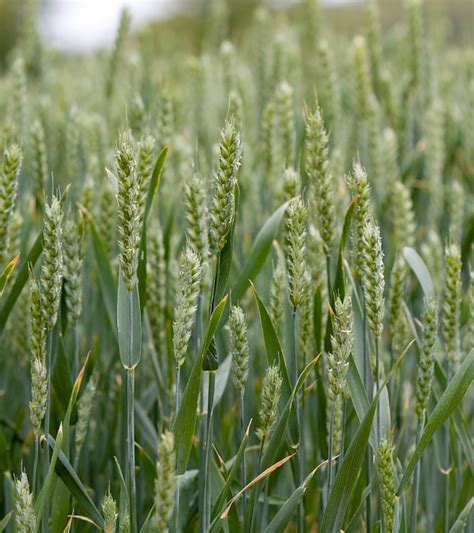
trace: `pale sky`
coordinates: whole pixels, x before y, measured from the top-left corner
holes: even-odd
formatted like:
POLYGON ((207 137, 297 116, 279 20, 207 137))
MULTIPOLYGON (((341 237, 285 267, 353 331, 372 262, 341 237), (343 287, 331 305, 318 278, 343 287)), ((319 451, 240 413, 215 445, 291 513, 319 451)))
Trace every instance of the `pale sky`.
MULTIPOLYGON (((43 36, 52 46, 70 50, 85 51, 109 45, 113 42, 122 8, 127 5, 132 15, 133 26, 138 26, 150 18, 162 18, 183 8, 183 0, 49 0, 40 18, 40 27, 43 36)), ((323 3, 348 3, 358 0, 323 0, 323 3)), ((275 4, 292 3, 299 0, 269 0, 275 4)))
POLYGON ((113 40, 118 24, 122 8, 127 5, 132 15, 133 26, 138 26, 146 20, 152 18, 160 18, 177 11, 181 8, 181 0, 52 0, 46 4, 45 12, 41 15, 41 32, 51 45, 72 50, 88 50, 111 44, 113 40))

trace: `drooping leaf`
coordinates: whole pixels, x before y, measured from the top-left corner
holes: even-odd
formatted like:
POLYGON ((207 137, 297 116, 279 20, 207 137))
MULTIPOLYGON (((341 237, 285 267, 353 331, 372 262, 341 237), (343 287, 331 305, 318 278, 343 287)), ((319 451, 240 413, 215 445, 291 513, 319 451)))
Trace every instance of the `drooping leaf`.
MULTIPOLYGON (((226 388, 230 374, 232 360, 232 356, 229 354, 219 366, 216 372, 215 379, 215 389, 214 393, 213 406, 215 407, 219 402, 222 398, 226 388)), ((209 377, 206 371, 203 376, 203 392, 202 390, 203 398, 203 405, 207 410, 208 394, 208 383, 209 377)))
POLYGON ((428 269, 425 263, 418 253, 412 248, 408 247, 404 247, 403 252, 405 259, 415 274, 419 281, 426 299, 430 300, 434 293, 434 287, 432 279, 428 269))

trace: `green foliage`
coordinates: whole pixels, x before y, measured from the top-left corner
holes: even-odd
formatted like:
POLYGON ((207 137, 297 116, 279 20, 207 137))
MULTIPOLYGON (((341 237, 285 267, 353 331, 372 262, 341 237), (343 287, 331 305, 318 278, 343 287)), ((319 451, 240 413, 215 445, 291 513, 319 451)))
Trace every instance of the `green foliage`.
POLYGON ((472 123, 472 46, 453 43, 444 20, 425 16, 432 8, 418 0, 405 1, 403 17, 384 0, 332 10, 306 0, 278 13, 253 1, 207 1, 205 15, 169 20, 136 31, 127 11, 122 15, 113 49, 74 56, 47 48, 36 28, 36 0, 27 0, 19 43, 0 78, 0 237, 0 473, 0 531, 156 531, 369 531, 407 532, 409 515, 420 531, 461 531, 470 524, 473 461, 471 384, 474 378, 472 260, 473 146, 472 123), (348 18, 352 34, 340 31, 348 18))

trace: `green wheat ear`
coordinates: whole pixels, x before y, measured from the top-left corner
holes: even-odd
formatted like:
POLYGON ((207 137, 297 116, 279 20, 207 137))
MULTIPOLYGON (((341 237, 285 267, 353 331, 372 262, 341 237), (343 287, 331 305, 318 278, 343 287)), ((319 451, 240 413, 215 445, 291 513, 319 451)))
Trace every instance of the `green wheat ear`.
POLYGON ((385 527, 387 532, 393 532, 393 526, 395 506, 398 499, 395 492, 395 481, 393 459, 394 448, 391 440, 382 439, 377 448, 375 454, 375 461, 379 483, 385 527))
POLYGON ((165 532, 172 517, 175 503, 175 488, 176 484, 175 469, 175 452, 174 435, 169 430, 162 434, 158 446, 158 461, 156 467, 157 471, 157 475, 155 483, 155 492, 154 496, 155 510, 152 520, 155 530, 159 532, 165 532))
POLYGON ((354 343, 353 328, 352 301, 348 295, 342 300, 338 297, 335 302, 335 309, 334 332, 331 340, 332 352, 328 354, 328 366, 329 388, 333 398, 342 397, 347 400, 347 388, 346 375, 349 364, 348 360, 353 350, 354 343))
POLYGON ((65 300, 68 313, 68 320, 71 324, 78 320, 81 314, 82 308, 82 273, 83 253, 81 247, 81 236, 77 229, 77 223, 69 219, 65 224, 63 233, 64 253, 63 257, 64 261, 65 300))
POLYGON ((104 516, 105 526, 105 533, 113 533, 115 530, 118 517, 117 504, 113 498, 110 492, 110 486, 102 504, 102 511, 104 516))
POLYGON ((180 367, 184 364, 189 341, 191 337, 193 323, 197 307, 197 300, 200 289, 202 276, 202 268, 200 259, 196 252, 189 247, 183 253, 180 261, 179 272, 178 285, 176 293, 176 299, 173 326, 173 342, 176 365, 180 367))
POLYGON ((118 147, 115 158, 116 162, 116 174, 118 186, 117 199, 118 214, 119 258, 121 273, 128 290, 132 291, 138 282, 137 273, 139 254, 140 232, 140 184, 136 166, 136 155, 134 146, 129 132, 123 132, 120 137, 118 147))
POLYGON ((0 266, 2 265, 9 246, 10 236, 10 229, 16 202, 18 191, 18 181, 22 160, 22 151, 18 145, 14 144, 4 150, 0 171, 0 266))
POLYGON ((295 310, 303 301, 305 288, 306 257, 306 224, 307 210, 301 197, 297 197, 291 203, 287 210, 286 229, 286 249, 289 291, 290 302, 295 310))
POLYGON ((239 168, 241 164, 242 150, 239 132, 235 128, 233 122, 227 122, 224 128, 221 132, 221 137, 219 145, 219 158, 218 169, 215 178, 213 199, 209 210, 210 222, 210 244, 211 252, 215 253, 221 250, 224 246, 235 216, 235 188, 237 184, 237 177, 239 168))
POLYGON ((242 309, 238 306, 234 306, 231 311, 230 318, 230 332, 232 363, 232 373, 234 386, 242 395, 247 381, 249 370, 249 351, 247 327, 247 323, 242 309))
POLYGON ((438 319, 437 304, 435 300, 428 300, 422 319, 423 327, 423 343, 418 365, 416 381, 416 412, 419 417, 425 413, 428 406, 431 390, 432 381, 438 343, 438 319))
POLYGON ((452 243, 447 246, 445 253, 445 285, 442 320, 442 328, 445 352, 451 365, 455 368, 459 365, 461 356, 460 337, 459 333, 460 325, 461 297, 461 257, 460 250, 457 244, 452 243))
POLYGON ((365 277, 362 281, 367 309, 367 314, 369 327, 375 338, 380 338, 383 330, 384 308, 384 291, 385 283, 382 245, 379 227, 373 221, 365 226, 363 233, 363 240, 365 251, 365 277))
POLYGON ((356 200, 351 231, 353 254, 354 269, 357 276, 361 278, 364 274, 365 266, 365 251, 363 235, 365 226, 373 219, 373 209, 371 197, 371 187, 368 181, 366 171, 358 160, 354 160, 352 171, 346 178, 350 192, 356 200))
POLYGON ((62 224, 63 214, 61 205, 59 199, 54 195, 51 202, 45 206, 43 237, 44 242, 43 247, 43 258, 40 278, 42 311, 45 325, 48 330, 52 330, 56 323, 59 308, 63 275, 63 243, 62 224))
POLYGON ((281 392, 282 380, 279 369, 275 366, 272 366, 267 369, 263 380, 262 389, 260 400, 260 411, 259 409, 260 424, 257 433, 257 437, 263 442, 267 441, 273 429, 276 422, 278 411, 278 404, 281 392))
POLYGON ((33 494, 31 493, 27 475, 23 470, 20 476, 15 482, 15 521, 17 529, 23 533, 36 533, 36 523, 37 521, 34 508, 33 494))
POLYGON ((305 148, 306 152, 305 167, 308 177, 310 189, 310 207, 316 214, 316 224, 324 243, 326 255, 329 255, 334 245, 335 239, 336 216, 333 179, 330 173, 328 152, 329 146, 329 139, 322 116, 321 110, 318 105, 316 110, 308 114, 306 121, 306 135, 305 148))

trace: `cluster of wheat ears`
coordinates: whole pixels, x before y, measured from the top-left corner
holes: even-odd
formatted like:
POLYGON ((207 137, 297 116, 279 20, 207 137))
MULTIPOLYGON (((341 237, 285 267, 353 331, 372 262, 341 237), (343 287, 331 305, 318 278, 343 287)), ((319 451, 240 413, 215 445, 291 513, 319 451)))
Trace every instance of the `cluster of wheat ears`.
POLYGON ((49 50, 36 31, 35 2, 27 1, 21 38, 0 81, 0 349, 2 360, 0 378, 0 530, 24 532, 102 531, 353 532, 473 531, 474 471, 472 393, 474 374, 474 291, 472 270, 474 163, 474 51, 446 43, 444 31, 427 31, 421 0, 407 0, 398 25, 382 33, 377 3, 365 5, 365 24, 354 39, 333 31, 313 0, 285 13, 258 6, 238 32, 228 32, 226 1, 211 0, 204 20, 196 18, 198 44, 190 45, 176 29, 157 37, 149 28, 135 35, 130 30, 130 15, 124 10, 112 50, 75 56, 49 50))

